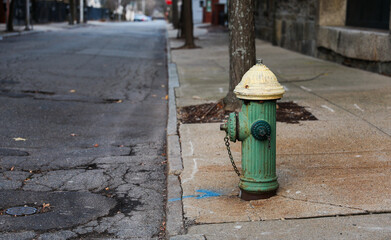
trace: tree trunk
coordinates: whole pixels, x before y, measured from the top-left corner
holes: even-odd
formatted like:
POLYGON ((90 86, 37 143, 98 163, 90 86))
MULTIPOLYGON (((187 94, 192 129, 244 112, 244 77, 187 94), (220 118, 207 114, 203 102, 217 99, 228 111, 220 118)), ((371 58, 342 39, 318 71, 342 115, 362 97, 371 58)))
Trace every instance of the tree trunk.
POLYGON ((85 11, 84 10, 88 7, 87 4, 87 0, 83 0, 83 7, 84 5, 83 10, 83 17, 84 15, 83 19, 84 23, 87 23, 88 19, 86 18, 88 18, 88 14, 87 13, 89 12, 85 11))
POLYGON ((75 14, 75 0, 69 0, 69 9, 70 13, 69 18, 69 24, 72 25, 74 24, 75 14))
POLYGON ((25 30, 28 31, 30 30, 30 0, 26 0, 25 3, 26 1, 26 7, 25 22, 25 30))
POLYGON ((81 12, 80 5, 80 1, 82 0, 75 0, 76 17, 76 23, 79 24, 80 24, 80 10, 81 12))
POLYGON ((13 24, 14 12, 15 0, 10 0, 10 3, 8 4, 9 8, 7 10, 7 31, 10 32, 14 31, 13 24))
POLYGON ((78 18, 77 11, 78 13, 77 8, 77 0, 73 0, 73 22, 77 22, 77 16, 78 18))
POLYGON ((255 47, 255 35, 254 12, 254 0, 229 0, 228 5, 229 39, 230 73, 229 91, 227 95, 223 100, 225 111, 233 111, 240 108, 241 101, 237 99, 233 91, 236 86, 241 80, 242 76, 254 65, 256 60, 255 47))
POLYGON ((6 21, 5 14, 6 16, 4 8, 4 4, 1 3, 0 6, 0 23, 2 23, 6 22, 6 21))
POLYGON ((172 21, 174 28, 174 29, 178 29, 179 25, 178 12, 178 0, 173 0, 172 3, 172 21))
POLYGON ((193 30, 193 25, 192 6, 192 1, 190 0, 184 0, 183 3, 184 7, 183 8, 184 12, 183 17, 184 15, 184 19, 185 39, 185 45, 182 47, 185 48, 195 48, 193 30))
POLYGON ((184 17, 185 19, 184 12, 185 12, 184 9, 184 2, 182 1, 181 7, 180 18, 178 24, 178 29, 179 27, 177 38, 185 38, 185 30, 186 32, 185 26, 185 22, 184 17))

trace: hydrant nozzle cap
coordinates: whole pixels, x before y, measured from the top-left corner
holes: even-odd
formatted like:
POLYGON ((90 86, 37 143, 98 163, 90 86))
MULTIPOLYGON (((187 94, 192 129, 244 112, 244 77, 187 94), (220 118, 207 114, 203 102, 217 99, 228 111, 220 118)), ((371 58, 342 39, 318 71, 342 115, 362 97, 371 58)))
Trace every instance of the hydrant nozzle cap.
POLYGON ((266 100, 281 99, 285 91, 282 85, 278 82, 277 78, 272 71, 263 64, 261 60, 257 60, 257 64, 252 67, 246 72, 242 78, 241 82, 235 87, 234 92, 239 99, 254 100, 266 100))

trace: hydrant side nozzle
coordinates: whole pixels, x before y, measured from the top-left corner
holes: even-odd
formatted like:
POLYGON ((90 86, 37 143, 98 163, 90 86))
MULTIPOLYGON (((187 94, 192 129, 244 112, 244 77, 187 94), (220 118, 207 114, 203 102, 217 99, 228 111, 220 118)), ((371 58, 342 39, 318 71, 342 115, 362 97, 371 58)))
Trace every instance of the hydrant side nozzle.
POLYGON ((227 131, 230 141, 235 142, 236 142, 237 138, 237 113, 235 112, 231 113, 230 112, 227 124, 227 131))
POLYGON ((228 118, 224 123, 220 125, 220 130, 226 132, 228 136, 230 141, 235 142, 236 142, 237 138, 237 134, 236 131, 237 131, 236 127, 237 121, 237 117, 236 113, 230 113, 228 118))
POLYGON ((228 126, 227 128, 227 123, 222 123, 224 124, 220 124, 220 130, 223 131, 227 132, 228 126))

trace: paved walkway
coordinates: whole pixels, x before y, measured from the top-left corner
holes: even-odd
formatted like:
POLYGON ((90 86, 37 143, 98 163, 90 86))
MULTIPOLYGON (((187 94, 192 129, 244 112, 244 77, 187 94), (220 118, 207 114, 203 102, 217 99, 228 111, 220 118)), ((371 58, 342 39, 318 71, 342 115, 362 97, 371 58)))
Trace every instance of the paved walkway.
MULTIPOLYGON (((186 229, 181 233, 188 235, 176 236, 171 239, 197 239, 323 239, 382 239, 391 237, 389 222, 391 215, 391 138, 391 78, 306 56, 256 40, 257 55, 277 76, 287 91, 281 101, 292 101, 304 107, 316 117, 318 121, 303 121, 298 124, 277 123, 277 173, 280 185, 277 196, 264 200, 246 202, 238 198, 238 178, 232 169, 223 141, 224 133, 220 131, 218 123, 204 124, 180 124, 179 129, 183 166, 183 170, 172 174, 179 174, 182 189, 184 218, 186 229), (199 198, 193 196, 204 196, 206 191, 215 193, 215 196, 199 198)), ((177 107, 216 101, 225 96, 228 88, 228 71, 229 62, 227 33, 220 31, 209 32, 204 28, 196 28, 198 50, 172 50, 172 61, 176 63, 180 86, 176 90, 177 107)), ((232 145, 235 160, 240 166, 240 142, 232 145)), ((171 37, 171 47, 181 46, 181 41, 171 37)), ((175 31, 170 30, 170 37, 175 36, 175 31)), ((174 231, 170 235, 181 234, 174 231)))

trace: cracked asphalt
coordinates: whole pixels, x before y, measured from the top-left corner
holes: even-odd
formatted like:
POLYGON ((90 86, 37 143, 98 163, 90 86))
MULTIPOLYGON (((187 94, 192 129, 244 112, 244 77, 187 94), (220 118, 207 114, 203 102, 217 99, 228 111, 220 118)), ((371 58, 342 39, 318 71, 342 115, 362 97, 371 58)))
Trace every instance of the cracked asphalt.
POLYGON ((28 35, 6 39, 0 42, 0 232, 0 239, 158 239, 164 237, 164 208, 166 183, 165 168, 165 130, 167 115, 167 99, 166 27, 165 22, 154 21, 149 23, 95 23, 79 28, 28 35), (6 209, 17 206, 30 206, 39 209, 37 214, 15 217, 5 213, 6 209))

